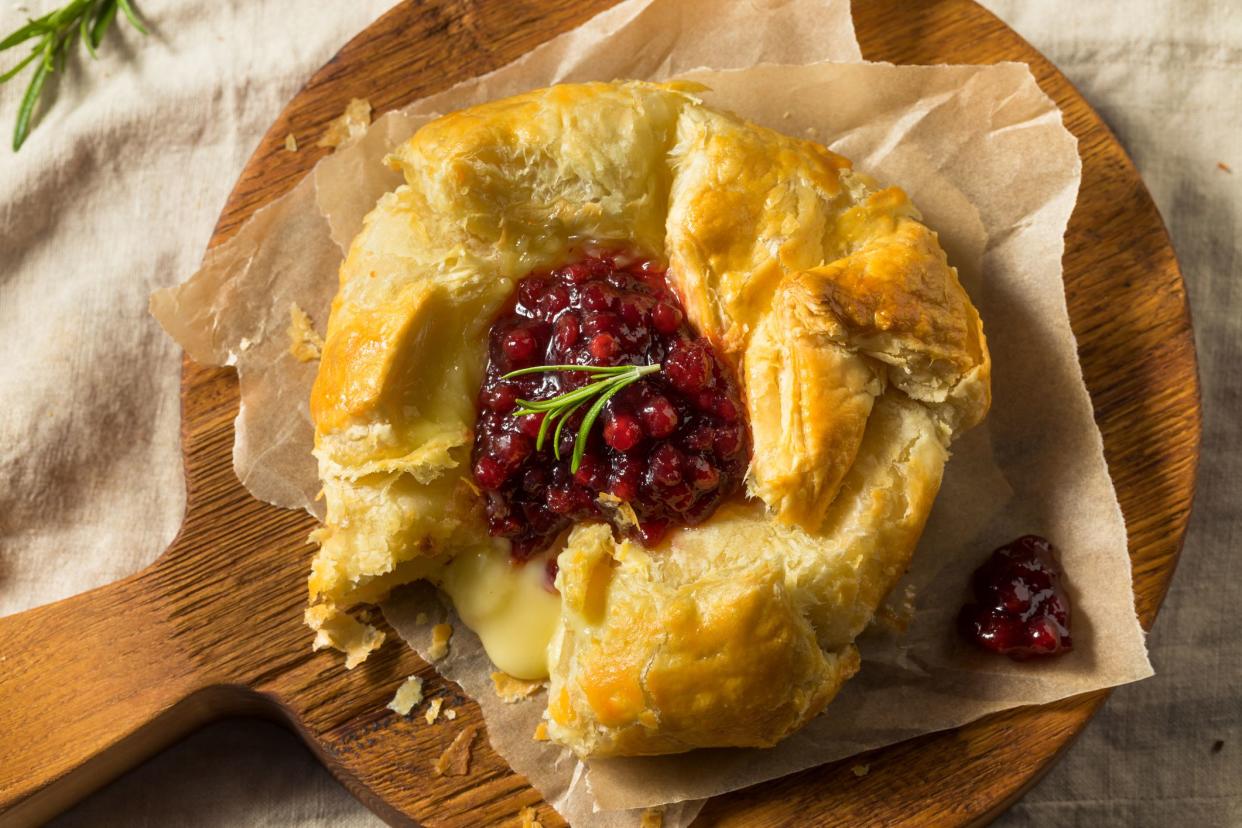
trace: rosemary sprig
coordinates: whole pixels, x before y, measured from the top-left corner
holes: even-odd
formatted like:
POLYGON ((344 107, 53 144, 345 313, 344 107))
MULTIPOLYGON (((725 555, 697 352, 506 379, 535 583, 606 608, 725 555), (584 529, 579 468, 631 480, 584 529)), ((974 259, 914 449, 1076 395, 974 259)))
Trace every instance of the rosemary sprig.
POLYGON ((27 23, 0 40, 0 53, 34 39, 30 53, 0 76, 0 84, 8 82, 32 62, 36 62, 29 84, 19 106, 12 141, 13 151, 19 150, 29 134, 35 109, 42 95, 48 75, 63 69, 74 46, 81 42, 93 59, 119 8, 134 28, 144 35, 148 33, 129 0, 72 0, 64 6, 27 23))
POLYGON ((509 379, 519 376, 552 371, 581 371, 598 378, 592 382, 563 394, 541 401, 518 399, 512 416, 544 414, 536 442, 536 450, 542 450, 548 431, 555 421, 556 426, 553 436, 553 449, 556 459, 560 459, 560 435, 565 422, 581 407, 594 400, 584 416, 575 440, 570 467, 571 472, 576 473, 581 463, 589 433, 609 399, 624 388, 644 377, 662 370, 659 363, 642 366, 614 366, 546 365, 516 370, 503 375, 500 379, 509 379))

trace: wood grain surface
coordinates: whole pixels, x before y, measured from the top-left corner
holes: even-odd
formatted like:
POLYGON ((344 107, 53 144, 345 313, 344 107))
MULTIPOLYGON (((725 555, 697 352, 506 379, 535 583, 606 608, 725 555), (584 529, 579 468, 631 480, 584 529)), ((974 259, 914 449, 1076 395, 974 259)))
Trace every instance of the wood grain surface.
MULTIPOLYGON (((563 824, 535 792, 480 739, 468 777, 434 778, 429 767, 462 727, 480 723, 478 707, 436 676, 395 634, 365 665, 346 673, 337 654, 310 651, 310 636, 302 621, 312 519, 252 500, 233 474, 230 461, 239 390, 232 370, 184 365, 182 435, 188 493, 184 526, 167 552, 151 567, 116 584, 0 621, 0 824, 32 824, 44 820, 155 751, 211 719, 238 713, 272 715, 293 726, 348 789, 388 821, 438 826, 516 825, 519 808, 534 804, 546 826, 563 824), (433 726, 397 717, 384 707, 406 675, 416 674, 462 714, 455 723, 433 726)), ((1063 111, 1084 160, 1082 191, 1069 229, 1064 263, 1066 290, 1084 372, 1127 525, 1139 617, 1149 629, 1172 576, 1190 511, 1200 436, 1199 394, 1192 334, 1182 280, 1162 221, 1127 155, 1100 118, 1052 65, 998 20, 968 0, 855 0, 855 21, 865 57, 901 63, 1025 61, 1063 111)), ((714 799, 699 818, 698 825, 962 825, 987 821, 1017 797, 1072 740, 1108 695, 1100 692, 1037 708, 1020 709, 714 799), (859 761, 870 767, 861 779, 850 770, 859 761)), ((500 66, 609 5, 608 0, 426 0, 402 3, 353 40, 308 83, 270 128, 247 166, 221 215, 212 244, 223 242, 258 208, 290 189, 322 154, 313 141, 353 96, 367 97, 379 113, 500 66), (307 149, 292 154, 282 148, 289 132, 307 149)))

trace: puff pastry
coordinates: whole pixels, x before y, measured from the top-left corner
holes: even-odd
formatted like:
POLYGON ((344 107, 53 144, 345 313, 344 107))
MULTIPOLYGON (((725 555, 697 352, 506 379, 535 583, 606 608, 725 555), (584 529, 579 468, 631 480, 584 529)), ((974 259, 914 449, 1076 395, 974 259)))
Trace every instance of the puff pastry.
POLYGON ((351 606, 380 599, 394 585, 425 577, 446 586, 469 625, 518 604, 539 617, 523 624, 539 649, 509 672, 531 680, 549 674, 548 734, 582 756, 660 754, 707 746, 770 746, 816 716, 860 665, 853 642, 908 564, 937 491, 952 439, 984 418, 990 402, 990 362, 980 319, 932 232, 901 189, 880 187, 822 146, 776 133, 703 105, 695 85, 628 82, 557 86, 457 112, 427 125, 389 157, 406 183, 380 199, 343 263, 311 403, 327 511, 312 569, 308 618, 323 643, 356 647, 368 638, 341 620, 351 606), (744 499, 728 504, 700 526, 676 531, 654 549, 617 538, 606 524, 578 524, 559 550, 558 598, 506 586, 503 599, 478 602, 476 571, 503 572, 504 544, 489 538, 469 466, 475 399, 485 362, 488 328, 524 274, 562 264, 582 239, 625 244, 664 261, 691 323, 714 343, 736 375, 748 408, 753 450, 744 499))

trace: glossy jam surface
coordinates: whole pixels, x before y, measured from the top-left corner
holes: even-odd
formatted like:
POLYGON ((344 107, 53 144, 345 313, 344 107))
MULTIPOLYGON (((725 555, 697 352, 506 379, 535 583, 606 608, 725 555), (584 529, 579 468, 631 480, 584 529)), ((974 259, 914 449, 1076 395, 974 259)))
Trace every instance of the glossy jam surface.
POLYGON ((535 273, 520 281, 512 309, 502 313, 490 331, 488 362, 479 397, 472 461, 474 479, 485 495, 490 533, 510 540, 513 557, 524 560, 539 551, 576 520, 610 518, 618 530, 651 546, 673 527, 700 523, 741 486, 749 458, 749 436, 738 390, 710 343, 689 329, 679 300, 666 282, 664 270, 652 262, 615 252, 596 252, 550 273, 535 273), (592 381, 585 372, 545 372, 503 379, 510 370, 553 364, 612 366, 661 364, 661 370, 641 378, 611 398, 588 434, 585 453, 576 472, 571 472, 572 449, 587 405, 567 418, 559 436, 560 459, 556 458, 550 432, 541 451, 535 448, 543 414, 513 416, 518 400, 546 400, 592 381), (639 523, 634 527, 620 515, 628 511, 600 504, 601 493, 628 503, 639 523))
POLYGON ((1027 535, 998 548, 972 576, 973 602, 963 607, 959 616, 959 630, 963 636, 985 650, 1006 655, 1018 660, 1056 655, 1073 649, 1070 631, 1070 604, 1061 584, 1062 576, 1052 544, 1041 536, 1027 535))

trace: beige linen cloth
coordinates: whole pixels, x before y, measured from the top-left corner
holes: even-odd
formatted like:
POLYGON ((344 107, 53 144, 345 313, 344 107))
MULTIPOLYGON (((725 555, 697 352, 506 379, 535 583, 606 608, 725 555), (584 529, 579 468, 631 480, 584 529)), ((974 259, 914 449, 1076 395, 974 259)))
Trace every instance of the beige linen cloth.
MULTIPOLYGON (((390 0, 340 2, 149 0, 142 9, 156 29, 153 38, 110 40, 98 64, 70 76, 21 154, 0 153, 0 615, 50 601, 127 575, 156 557, 179 526, 183 500, 178 435, 178 351, 145 312, 152 289, 175 283, 194 270, 226 194, 262 132, 301 83, 353 34, 390 5, 390 0)), ((990 6, 1062 68, 1110 123, 1135 158, 1173 233, 1192 298, 1204 389, 1206 444, 1195 514, 1178 575, 1149 643, 1157 677, 1116 690, 1108 705, 1050 775, 1000 821, 1005 825, 1242 825, 1242 648, 1234 618, 1242 599, 1242 567, 1233 547, 1242 537, 1242 420, 1242 189, 1242 5, 1232 0, 1140 0, 1129 2, 987 0, 990 6)), ((379 825, 378 821, 336 784, 294 737, 272 725, 240 720, 209 727, 93 796, 58 820, 64 825, 379 825)), ((7 134, 22 88, 0 88, 0 128, 7 134)), ((3 0, 0 32, 15 28, 23 14, 3 0)), ((32 14, 52 4, 30 3, 32 14)))

